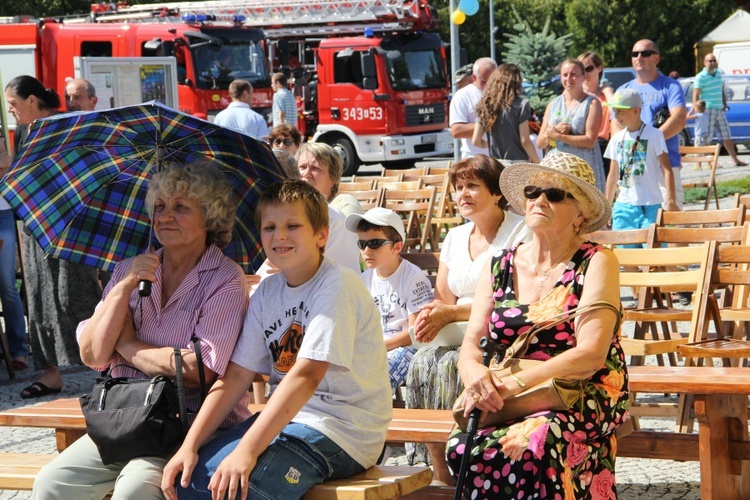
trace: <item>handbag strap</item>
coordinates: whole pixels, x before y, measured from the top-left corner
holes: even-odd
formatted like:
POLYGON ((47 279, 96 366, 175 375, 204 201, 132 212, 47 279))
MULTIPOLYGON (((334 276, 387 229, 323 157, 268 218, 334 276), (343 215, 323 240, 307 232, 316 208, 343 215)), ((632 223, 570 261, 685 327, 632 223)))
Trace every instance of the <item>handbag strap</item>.
POLYGON ((174 348, 174 357, 175 363, 176 381, 179 405, 180 419, 182 421, 183 437, 186 435, 188 424, 186 398, 183 373, 182 368, 182 356, 179 348, 174 348))
POLYGON ((200 385, 201 403, 205 400, 207 394, 207 390, 205 378, 204 367, 201 352, 200 341, 201 340, 194 336, 191 339, 194 347, 194 351, 196 355, 198 368, 198 372, 200 385))
POLYGON ((600 309, 609 309, 616 313, 616 323, 613 332, 619 331, 621 320, 621 313, 619 308, 606 301, 596 301, 589 304, 565 311, 557 315, 537 323, 520 335, 507 350, 505 359, 520 358, 524 356, 531 342, 540 331, 546 330, 558 325, 563 322, 567 322, 582 314, 600 309))

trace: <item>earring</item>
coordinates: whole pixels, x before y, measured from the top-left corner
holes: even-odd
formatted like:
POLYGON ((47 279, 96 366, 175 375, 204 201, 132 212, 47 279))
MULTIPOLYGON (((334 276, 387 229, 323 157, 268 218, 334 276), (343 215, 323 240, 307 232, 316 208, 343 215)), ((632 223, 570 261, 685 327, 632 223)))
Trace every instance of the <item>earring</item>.
POLYGON ((576 235, 580 233, 580 225, 574 225, 574 232, 576 235))

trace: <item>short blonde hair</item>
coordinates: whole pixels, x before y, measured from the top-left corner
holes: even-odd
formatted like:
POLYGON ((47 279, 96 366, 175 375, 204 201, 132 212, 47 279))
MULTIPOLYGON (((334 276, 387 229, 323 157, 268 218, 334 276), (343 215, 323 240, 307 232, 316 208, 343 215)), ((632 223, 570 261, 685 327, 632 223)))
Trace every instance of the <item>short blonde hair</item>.
POLYGON ((343 172, 343 163, 340 155, 334 148, 327 144, 318 142, 308 142, 301 145, 297 153, 298 160, 305 151, 313 156, 319 164, 328 166, 329 175, 333 181, 333 187, 328 201, 332 200, 338 192, 338 188, 343 172))
POLYGON ((214 244, 220 248, 224 248, 231 242, 238 203, 227 175, 223 173, 215 163, 207 160, 201 160, 185 165, 173 164, 154 174, 149 184, 146 199, 146 203, 149 217, 153 219, 155 200, 161 196, 171 197, 179 193, 198 201, 206 221, 207 236, 206 245, 214 244))
POLYGON ((543 183, 562 189, 568 192, 575 198, 575 202, 584 216, 584 220, 583 227, 588 227, 591 222, 599 217, 595 205, 591 202, 586 194, 573 182, 559 175, 548 172, 541 171, 532 175, 529 179, 529 184, 532 185, 543 183))

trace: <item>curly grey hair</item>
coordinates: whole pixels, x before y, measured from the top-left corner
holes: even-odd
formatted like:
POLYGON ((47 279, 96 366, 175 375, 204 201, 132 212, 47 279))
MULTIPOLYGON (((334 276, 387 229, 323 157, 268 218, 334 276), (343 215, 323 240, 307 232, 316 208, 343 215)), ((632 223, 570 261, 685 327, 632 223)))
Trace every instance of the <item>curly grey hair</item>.
POLYGON ((215 163, 207 160, 201 160, 183 166, 178 164, 170 165, 153 175, 149 185, 146 197, 146 201, 149 217, 153 219, 155 199, 161 196, 171 197, 178 193, 186 195, 189 199, 197 200, 206 219, 207 239, 207 245, 214 244, 220 248, 226 247, 231 240, 233 231, 238 203, 234 194, 232 186, 228 178, 215 163))

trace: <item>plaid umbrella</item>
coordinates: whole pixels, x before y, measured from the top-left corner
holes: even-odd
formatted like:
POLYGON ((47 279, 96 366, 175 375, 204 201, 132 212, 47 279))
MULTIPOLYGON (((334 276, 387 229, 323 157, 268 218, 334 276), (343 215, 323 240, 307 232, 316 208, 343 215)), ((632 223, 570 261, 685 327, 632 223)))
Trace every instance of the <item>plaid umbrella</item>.
POLYGON ((35 122, 23 147, 5 178, 0 192, 24 222, 47 255, 109 270, 119 261, 147 251, 149 247, 150 224, 145 205, 145 195, 150 177, 162 164, 173 163, 185 164, 200 159, 212 159, 228 174, 240 202, 232 241, 224 252, 250 274, 264 261, 259 234, 254 224, 253 214, 259 194, 267 186, 286 177, 268 145, 246 135, 176 111, 154 101, 137 105, 92 112, 63 114, 35 122))

